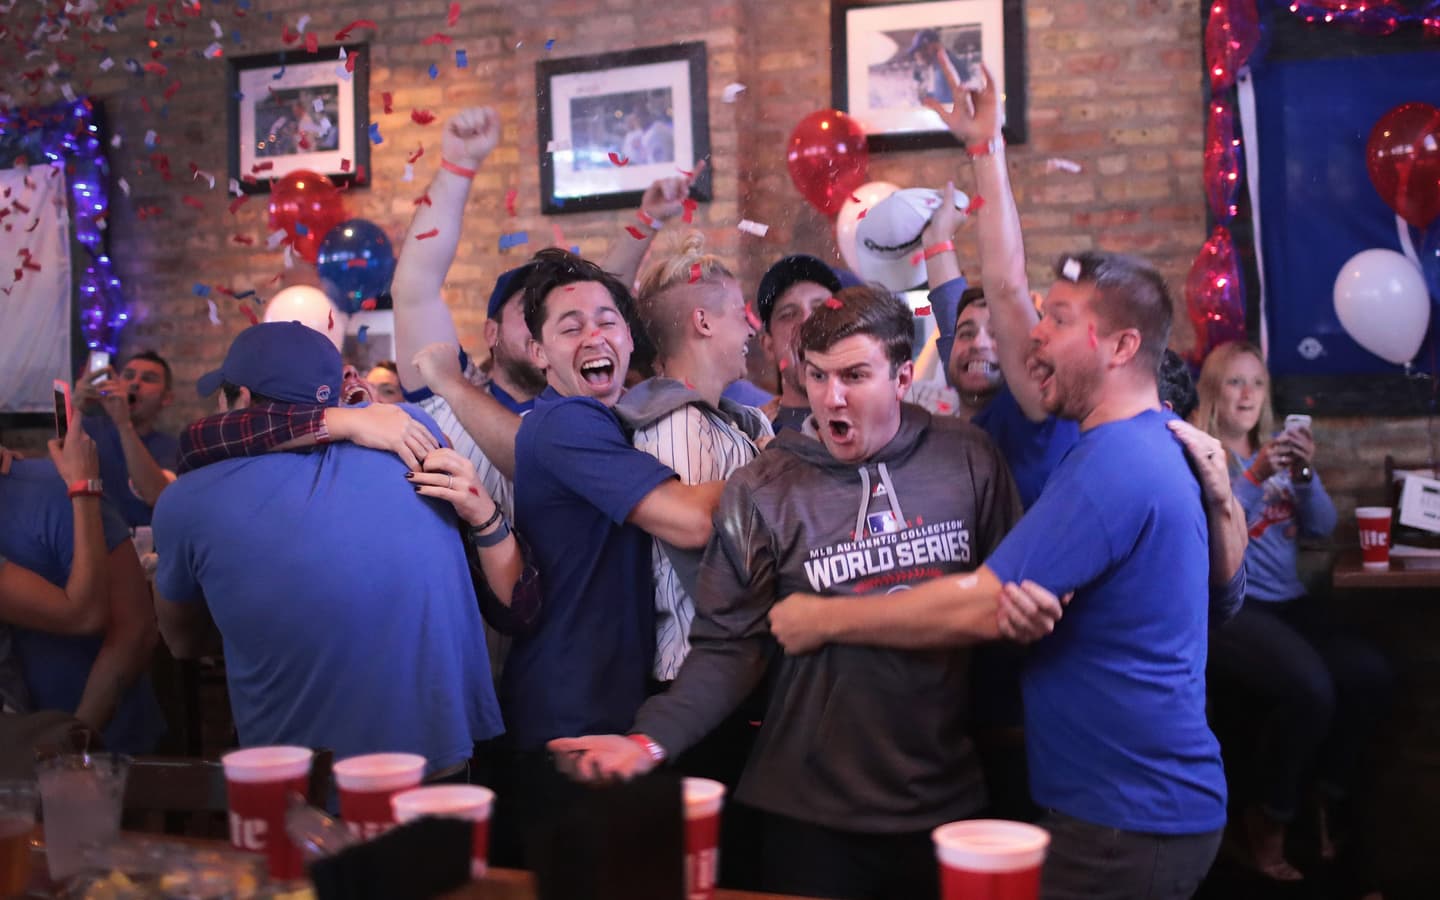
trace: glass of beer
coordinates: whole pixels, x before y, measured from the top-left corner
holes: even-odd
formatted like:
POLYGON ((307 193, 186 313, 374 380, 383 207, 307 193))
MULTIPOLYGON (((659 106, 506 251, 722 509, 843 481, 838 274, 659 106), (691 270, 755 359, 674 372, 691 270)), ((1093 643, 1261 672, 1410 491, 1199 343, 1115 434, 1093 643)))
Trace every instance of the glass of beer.
POLYGON ((30 848, 31 835, 35 825, 38 794, 34 782, 5 780, 0 782, 0 896, 11 896, 24 893, 29 881, 31 857, 30 848))
POLYGON ((1024 823, 1001 820, 969 820, 950 823, 935 829, 932 835, 940 867, 943 900, 1035 900, 1039 894, 1041 870, 1050 836, 1044 829, 1024 823))

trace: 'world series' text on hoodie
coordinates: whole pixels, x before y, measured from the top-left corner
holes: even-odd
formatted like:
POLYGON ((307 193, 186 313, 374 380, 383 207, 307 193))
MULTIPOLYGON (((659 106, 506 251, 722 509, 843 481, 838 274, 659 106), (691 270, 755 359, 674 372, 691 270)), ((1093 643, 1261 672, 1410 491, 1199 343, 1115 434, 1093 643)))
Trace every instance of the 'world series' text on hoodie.
POLYGON ((984 804, 984 787, 968 733, 968 651, 906 651, 832 645, 804 656, 783 656, 769 632, 767 614, 773 605, 795 591, 842 596, 903 590, 938 576, 975 570, 1018 517, 1021 510, 1012 479, 991 442, 976 428, 954 420, 933 419, 921 408, 904 404, 900 429, 893 440, 862 466, 836 461, 807 425, 807 433, 786 432, 727 483, 699 576, 691 652, 669 692, 649 699, 637 715, 634 731, 646 733, 675 755, 696 743, 751 693, 774 660, 770 699, 760 734, 736 794, 738 800, 773 813, 850 832, 895 833, 915 831, 976 813, 984 804))

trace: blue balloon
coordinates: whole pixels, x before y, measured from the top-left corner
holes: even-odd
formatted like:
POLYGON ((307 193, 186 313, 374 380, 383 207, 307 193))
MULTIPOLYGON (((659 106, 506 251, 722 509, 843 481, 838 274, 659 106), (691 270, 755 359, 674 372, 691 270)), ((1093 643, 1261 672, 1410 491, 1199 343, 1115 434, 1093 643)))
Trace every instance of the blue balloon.
POLYGON ((1440 304, 1440 219, 1429 226, 1420 255, 1421 268, 1432 300, 1440 304))
POLYGON ((389 290, 396 262, 391 244, 383 230, 372 222, 362 219, 351 219, 334 226, 325 236, 319 248, 316 266, 327 295, 341 309, 352 314, 361 310, 366 301, 378 299, 389 290))

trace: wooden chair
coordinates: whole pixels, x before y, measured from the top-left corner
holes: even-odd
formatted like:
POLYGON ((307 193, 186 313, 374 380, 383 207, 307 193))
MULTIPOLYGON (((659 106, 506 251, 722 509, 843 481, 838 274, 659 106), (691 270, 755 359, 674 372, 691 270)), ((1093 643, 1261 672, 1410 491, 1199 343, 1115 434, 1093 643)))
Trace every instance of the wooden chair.
MULTIPOLYGON (((124 803, 127 828, 198 837, 224 837, 228 835, 227 810, 227 792, 223 767, 220 761, 178 757, 136 756, 130 765, 124 803)), ((333 750, 321 749, 315 751, 307 794, 310 804, 324 807, 331 793, 333 750)))

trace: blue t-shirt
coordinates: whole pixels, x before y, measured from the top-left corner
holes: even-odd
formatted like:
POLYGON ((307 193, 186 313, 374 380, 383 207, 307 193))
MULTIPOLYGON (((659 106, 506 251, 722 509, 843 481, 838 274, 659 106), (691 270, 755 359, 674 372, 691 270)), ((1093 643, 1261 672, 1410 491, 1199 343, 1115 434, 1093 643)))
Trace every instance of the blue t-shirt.
MULTIPOLYGON (((52 461, 16 460, 9 476, 0 476, 0 555, 63 588, 67 582, 74 551, 73 504, 52 461)), ((62 636, 15 627, 14 645, 22 666, 33 710, 53 709, 73 713, 78 706, 91 669, 103 643, 103 636, 62 636)), ((121 699, 103 736, 108 749, 128 753, 150 753, 167 727, 147 673, 142 675, 121 699)), ((107 549, 113 550, 130 539, 129 529, 108 502, 102 503, 102 519, 107 549)))
MULTIPOLYGON (((1281 469, 1259 486, 1242 473, 1231 477, 1233 492, 1245 512, 1249 539, 1245 550, 1244 565, 1249 599, 1281 603, 1301 597, 1307 592, 1298 572, 1298 537, 1327 538, 1334 529, 1338 518, 1335 508, 1317 475, 1308 483, 1295 483, 1288 469, 1281 469)), ((1256 459, 1253 454, 1250 458, 1235 457, 1241 473, 1247 472, 1256 459)))
POLYGON ((1152 411, 1088 430, 1060 463, 1041 496, 985 563, 1004 583, 1032 579, 1058 595, 1076 592, 1054 633, 1031 646, 1023 674, 1026 739, 1033 797, 1038 804, 1086 821, 1119 829, 1162 834, 1197 834, 1220 828, 1226 821, 1226 787, 1218 744, 1205 719, 1205 692, 1209 591, 1208 531, 1199 486, 1167 424, 1174 414, 1152 411))
POLYGON ((634 449, 617 415, 591 398, 567 398, 548 387, 522 422, 516 438, 515 508, 517 529, 526 537, 536 558, 543 593, 539 624, 534 632, 515 641, 503 671, 501 693, 507 724, 518 749, 539 749, 549 739, 597 733, 625 733, 631 726, 635 712, 646 698, 655 645, 654 587, 651 574, 652 539, 645 531, 625 521, 635 506, 656 487, 677 476, 649 454, 634 449))
MULTIPOLYGON (((483 629, 456 518, 450 505, 417 496, 398 457, 346 442, 305 453, 277 453, 216 463, 184 474, 162 494, 155 511, 155 543, 159 558, 156 588, 169 602, 205 601, 223 639, 231 703, 241 745, 292 744, 333 748, 338 758, 373 752, 411 752, 426 756, 432 772, 471 757, 472 742, 491 738, 503 730, 491 679, 483 629)), ((408 405, 405 409, 438 437, 441 433, 429 417, 408 405)))
MULTIPOLYGON (((152 510, 133 489, 118 429, 108 415, 85 415, 82 420, 84 429, 96 444, 105 498, 114 505, 129 527, 148 526, 151 521, 152 510)), ((140 439, 160 467, 172 471, 177 471, 179 455, 179 438, 153 430, 140 439)))
POLYGON ((1060 461, 1079 439, 1079 426, 1075 421, 1051 416, 1039 423, 1031 421, 1022 410, 1008 386, 1002 386, 987 406, 972 419, 972 423, 986 432, 998 448, 1010 468, 1025 509, 1033 506, 1060 461))

